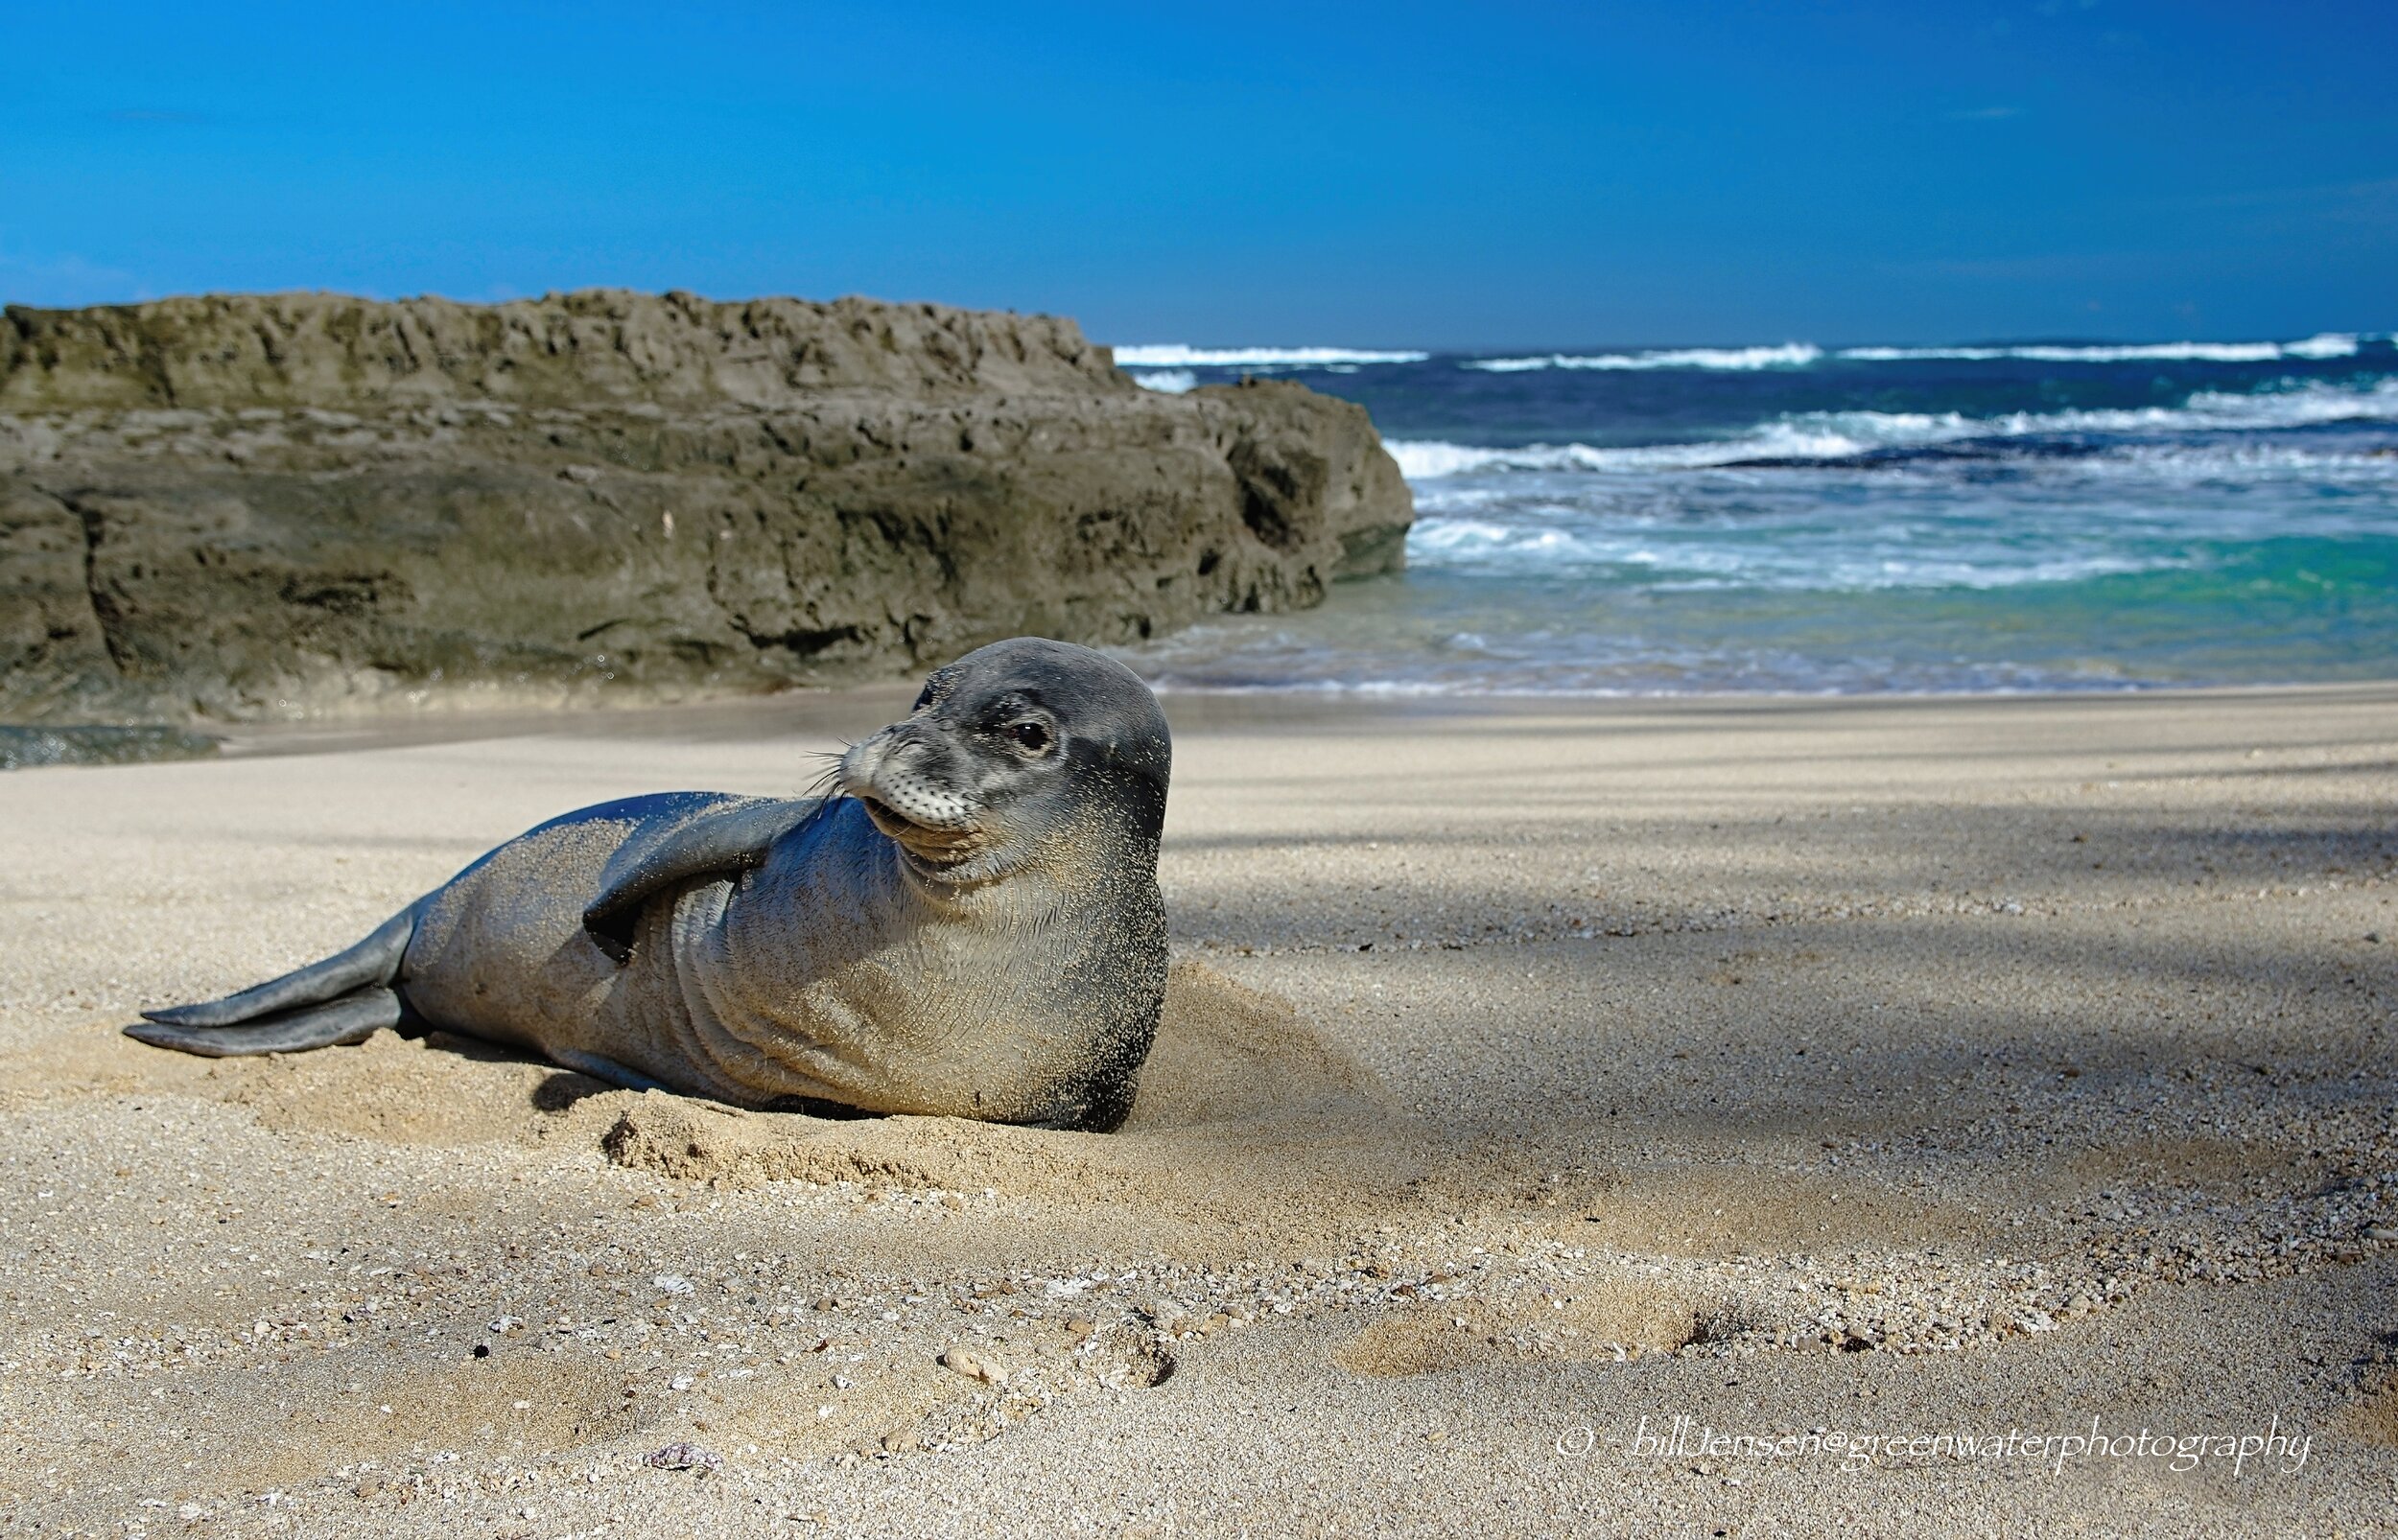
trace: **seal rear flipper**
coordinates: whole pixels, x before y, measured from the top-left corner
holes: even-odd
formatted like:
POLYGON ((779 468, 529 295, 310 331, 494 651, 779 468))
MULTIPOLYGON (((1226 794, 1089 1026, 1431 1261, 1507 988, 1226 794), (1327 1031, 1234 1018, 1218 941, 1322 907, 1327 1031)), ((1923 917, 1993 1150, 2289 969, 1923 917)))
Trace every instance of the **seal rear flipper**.
POLYGON ((703 877, 733 875, 763 865, 776 841, 816 818, 837 799, 814 798, 800 800, 753 800, 729 804, 654 832, 636 833, 613 853, 601 875, 600 892, 582 913, 582 924, 596 944, 621 965, 629 958, 634 930, 645 901, 663 891, 703 877))
POLYGON ((222 999, 140 1013, 147 1020, 175 1028, 221 1029, 301 1007, 336 1000, 360 989, 384 989, 394 982, 415 926, 414 904, 395 915, 360 943, 329 958, 222 999))
POLYGON ((124 1028, 126 1035, 143 1042, 208 1057, 227 1057, 296 1052, 341 1044, 357 1043, 402 1019, 403 1006, 397 994, 388 988, 374 988, 243 1025, 217 1027, 196 1027, 153 1019, 124 1028))

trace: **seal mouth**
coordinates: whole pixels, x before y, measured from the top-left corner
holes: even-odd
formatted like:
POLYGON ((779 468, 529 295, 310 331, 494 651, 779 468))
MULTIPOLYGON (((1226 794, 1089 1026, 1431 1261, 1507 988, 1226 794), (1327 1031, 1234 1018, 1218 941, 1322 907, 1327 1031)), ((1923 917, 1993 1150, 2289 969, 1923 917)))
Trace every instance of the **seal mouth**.
POLYGON ((860 804, 877 828, 887 836, 900 838, 912 834, 929 834, 933 831, 900 813, 880 799, 865 793, 852 793, 860 804))
POLYGON ((908 818, 880 799, 866 793, 853 793, 878 830, 901 845, 911 857, 936 868, 954 867, 973 857, 982 843, 975 829, 952 829, 930 827, 908 818))

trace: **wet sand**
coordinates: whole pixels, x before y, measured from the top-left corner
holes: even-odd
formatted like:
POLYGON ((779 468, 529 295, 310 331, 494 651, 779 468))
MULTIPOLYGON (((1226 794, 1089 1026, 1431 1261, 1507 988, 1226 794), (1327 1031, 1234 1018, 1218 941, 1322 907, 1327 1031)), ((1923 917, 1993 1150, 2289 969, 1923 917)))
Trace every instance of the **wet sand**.
POLYGON ((912 1118, 832 1123, 639 1095, 438 1036, 279 1060, 209 1062, 140 1047, 114 1033, 139 1007, 222 992, 343 945, 494 842, 567 807, 645 789, 795 790, 822 749, 888 719, 894 694, 546 722, 511 736, 265 735, 216 760, 0 776, 0 1530, 224 1534, 1664 1533, 2376 1530, 2392 1512, 2398 1280, 2397 686, 2064 699, 1629 702, 1414 711, 1171 697, 1179 758, 1163 875, 1179 957, 1165 1026, 1131 1127, 1103 1138, 912 1118), (663 1471, 643 1458, 682 1443, 718 1462, 663 1471), (2002 1440, 1967 1457, 1939 1434, 2002 1440))

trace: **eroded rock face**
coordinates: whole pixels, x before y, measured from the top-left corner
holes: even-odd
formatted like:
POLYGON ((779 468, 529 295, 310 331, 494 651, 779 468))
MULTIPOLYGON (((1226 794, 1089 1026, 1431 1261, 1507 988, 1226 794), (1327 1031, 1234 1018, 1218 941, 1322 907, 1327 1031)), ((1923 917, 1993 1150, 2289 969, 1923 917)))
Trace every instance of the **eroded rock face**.
POLYGON ((1134 386, 1069 320, 859 301, 736 303, 598 291, 492 307, 307 295, 190 299, 75 312, 9 311, 0 332, 0 720, 233 717, 460 702, 684 697, 910 673, 1008 634, 1038 634, 1100 644, 1140 640, 1220 612, 1309 606, 1334 579, 1396 570, 1412 510, 1407 488, 1360 408, 1279 382, 1163 396, 1134 386))

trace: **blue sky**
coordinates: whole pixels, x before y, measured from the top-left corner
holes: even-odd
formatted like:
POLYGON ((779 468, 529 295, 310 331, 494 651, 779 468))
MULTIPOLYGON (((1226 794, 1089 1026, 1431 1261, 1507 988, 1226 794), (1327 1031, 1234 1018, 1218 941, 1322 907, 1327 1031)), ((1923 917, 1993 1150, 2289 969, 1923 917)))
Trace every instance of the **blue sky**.
POLYGON ((1536 6, 338 6, 0 5, 0 301, 64 306, 212 290, 316 289, 490 299, 601 284, 733 295, 858 293, 1070 314, 1104 341, 1432 345, 2282 337, 2398 325, 2398 5, 2136 4, 2119 0, 1536 6))

